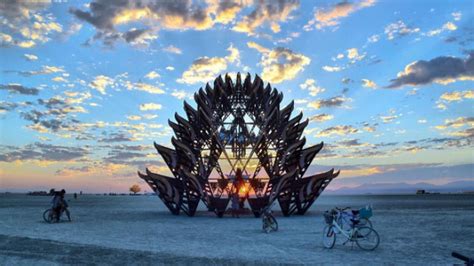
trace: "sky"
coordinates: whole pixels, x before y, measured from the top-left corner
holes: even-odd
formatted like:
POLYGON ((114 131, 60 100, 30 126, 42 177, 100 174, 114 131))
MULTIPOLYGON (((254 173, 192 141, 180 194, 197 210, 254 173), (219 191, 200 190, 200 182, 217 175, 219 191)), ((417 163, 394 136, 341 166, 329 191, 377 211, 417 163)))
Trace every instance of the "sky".
POLYGON ((7 1, 0 2, 0 191, 25 191, 64 188, 70 191, 101 192, 125 192, 135 182, 150 191, 136 174, 148 167, 155 172, 172 175, 153 146, 153 141, 169 147, 173 133, 168 124, 176 111, 183 116, 183 100, 193 104, 193 93, 226 72, 234 79, 237 72, 259 76, 284 94, 283 104, 295 101, 295 116, 300 110, 310 122, 305 131, 308 146, 324 141, 325 147, 316 157, 306 174, 312 174, 333 168, 342 170, 340 176, 331 182, 330 189, 373 183, 413 183, 424 182, 440 185, 457 181, 474 180, 474 1, 292 1, 288 0, 272 1, 154 1, 110 0, 78 1, 7 1))

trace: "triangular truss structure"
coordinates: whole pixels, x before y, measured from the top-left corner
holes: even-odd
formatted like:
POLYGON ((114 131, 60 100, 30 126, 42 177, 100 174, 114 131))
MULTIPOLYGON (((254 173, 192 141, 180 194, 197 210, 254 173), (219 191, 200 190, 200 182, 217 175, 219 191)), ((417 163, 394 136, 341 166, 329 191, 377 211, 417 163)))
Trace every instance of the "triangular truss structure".
POLYGON ((175 135, 171 140, 174 149, 154 143, 155 147, 169 167, 174 176, 170 177, 154 173, 147 169, 145 173, 138 173, 140 177, 146 181, 173 214, 183 212, 189 216, 193 216, 201 199, 209 210, 222 217, 229 202, 229 193, 236 189, 235 177, 237 172, 244 174, 243 185, 247 188, 241 197, 248 202, 255 215, 259 216, 263 208, 277 200, 284 215, 303 214, 307 211, 331 180, 339 174, 332 169, 324 173, 303 177, 315 156, 323 147, 323 143, 305 148, 305 139, 302 135, 309 120, 302 121, 303 113, 290 117, 295 106, 293 102, 280 110, 283 94, 262 81, 257 75, 253 81, 248 73, 243 83, 239 72, 234 83, 227 74, 224 81, 221 76, 215 79, 213 88, 208 84, 194 95, 197 110, 184 101, 184 108, 187 118, 175 114, 175 122, 169 121, 169 125, 174 131, 175 135))

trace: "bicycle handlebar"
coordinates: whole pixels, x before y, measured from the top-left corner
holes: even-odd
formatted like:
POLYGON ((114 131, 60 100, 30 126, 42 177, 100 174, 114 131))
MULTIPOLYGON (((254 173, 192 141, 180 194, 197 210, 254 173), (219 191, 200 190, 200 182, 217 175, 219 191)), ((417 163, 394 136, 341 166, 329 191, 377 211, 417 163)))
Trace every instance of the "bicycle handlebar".
POLYGON ((474 259, 472 259, 461 254, 456 252, 452 252, 452 257, 454 257, 463 261, 470 265, 472 265, 474 263, 474 259))

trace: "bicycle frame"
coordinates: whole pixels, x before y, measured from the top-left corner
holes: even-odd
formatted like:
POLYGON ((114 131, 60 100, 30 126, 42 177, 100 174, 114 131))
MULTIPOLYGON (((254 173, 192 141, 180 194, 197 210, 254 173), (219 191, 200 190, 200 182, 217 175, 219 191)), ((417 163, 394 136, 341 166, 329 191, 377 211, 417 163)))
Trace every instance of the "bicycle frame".
MULTIPOLYGON (((341 233, 348 239, 346 240, 352 240, 352 237, 356 228, 354 227, 348 230, 344 230, 337 222, 338 219, 334 218, 332 222, 332 226, 333 226, 341 233)), ((339 234, 334 230, 333 228, 333 232, 336 234, 339 234)), ((342 217, 341 218, 342 220, 342 217)))

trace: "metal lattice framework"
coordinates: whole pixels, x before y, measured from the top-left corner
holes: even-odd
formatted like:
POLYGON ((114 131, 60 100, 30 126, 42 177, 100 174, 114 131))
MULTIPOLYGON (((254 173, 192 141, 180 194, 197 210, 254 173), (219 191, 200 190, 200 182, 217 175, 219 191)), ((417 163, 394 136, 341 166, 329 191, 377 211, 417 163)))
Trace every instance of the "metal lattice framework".
POLYGON ((251 209, 257 217, 266 206, 277 200, 284 215, 303 214, 307 211, 331 180, 339 174, 332 169, 326 172, 304 177, 305 173, 315 156, 323 148, 323 143, 305 148, 305 138, 301 136, 309 120, 302 121, 302 112, 292 118, 291 114, 294 108, 293 101, 280 110, 283 94, 262 81, 257 75, 253 81, 248 73, 243 83, 239 72, 234 83, 227 74, 224 81, 221 76, 215 79, 213 88, 208 84, 194 95, 197 110, 184 101, 184 108, 187 118, 175 114, 176 122, 168 121, 175 135, 171 140, 174 149, 154 143, 155 147, 175 177, 164 176, 146 169, 146 173, 138 173, 140 177, 146 181, 173 214, 185 213, 189 216, 194 216, 200 200, 220 217, 224 214, 229 202, 229 194, 238 190, 242 201, 247 200, 251 209))

